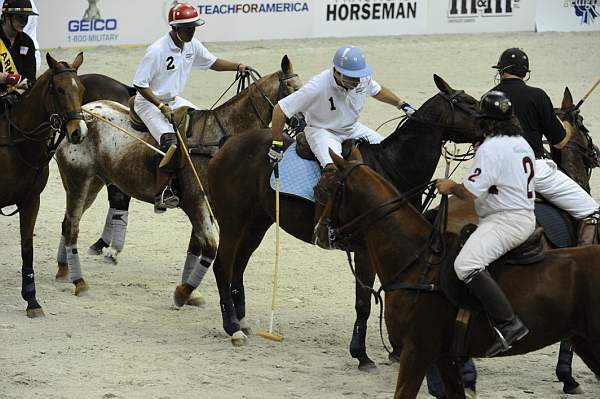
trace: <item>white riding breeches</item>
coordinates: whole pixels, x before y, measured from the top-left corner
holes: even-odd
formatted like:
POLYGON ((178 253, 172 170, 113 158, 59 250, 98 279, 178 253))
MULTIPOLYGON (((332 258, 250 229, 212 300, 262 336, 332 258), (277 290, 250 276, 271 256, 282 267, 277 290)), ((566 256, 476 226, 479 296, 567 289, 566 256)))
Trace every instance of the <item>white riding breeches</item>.
POLYGON ((535 190, 539 193, 547 200, 559 208, 564 210, 577 220, 582 219, 592 214, 599 208, 599 204, 582 188, 578 184, 557 168, 555 162, 549 159, 536 159, 535 166, 535 190))
MULTIPOLYGON (((174 129, 172 125, 157 107, 138 93, 135 98, 134 107, 135 112, 148 128, 149 131, 158 144, 160 144, 160 137, 166 133, 174 133, 174 129)), ((167 105, 173 110, 183 106, 187 106, 195 109, 199 108, 187 100, 178 96, 174 100, 164 103, 167 105)))
POLYGON ((333 162, 327 149, 331 148, 336 154, 341 155, 343 141, 350 139, 366 138, 370 144, 378 144, 383 140, 383 136, 362 124, 357 122, 351 131, 341 133, 332 131, 325 129, 316 128, 308 126, 305 129, 305 136, 309 145, 322 167, 333 162))
POLYGON ((512 210, 493 213, 480 219, 476 230, 469 238, 461 250, 454 263, 455 271, 459 279, 467 283, 479 271, 484 269, 507 252, 521 244, 534 232, 536 222, 533 210, 512 210))

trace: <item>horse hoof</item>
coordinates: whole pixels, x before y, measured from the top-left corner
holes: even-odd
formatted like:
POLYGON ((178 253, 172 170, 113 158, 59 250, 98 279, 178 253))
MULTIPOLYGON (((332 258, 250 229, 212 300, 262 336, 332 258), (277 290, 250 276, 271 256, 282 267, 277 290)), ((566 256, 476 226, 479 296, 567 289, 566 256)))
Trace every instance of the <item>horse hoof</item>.
POLYGON ((108 248, 104 257, 105 261, 114 265, 118 265, 118 256, 120 252, 115 250, 111 248, 108 248))
POLYGON ((27 317, 32 318, 46 317, 45 316, 45 315, 42 308, 36 308, 34 309, 27 309, 26 311, 27 317))
POLYGON ((249 335, 251 334, 251 328, 245 317, 240 320, 239 321, 241 330, 244 334, 249 335))
POLYGON ((368 360, 360 361, 359 364, 358 368, 360 371, 367 372, 373 372, 377 371, 377 367, 375 363, 369 359, 368 360))
POLYGON ((567 384, 565 383, 563 387, 563 392, 567 394, 574 395, 583 394, 584 392, 579 383, 571 384, 567 384))
POLYGON ((196 290, 193 290, 185 304, 190 306, 201 307, 205 305, 206 301, 201 293, 196 290))
POLYGON ((70 282, 69 277, 69 272, 68 265, 64 264, 58 264, 58 270, 55 276, 55 280, 58 282, 64 282, 68 283, 70 282))
POLYGON ((243 346, 247 344, 248 338, 242 331, 236 331, 231 337, 231 341, 234 346, 243 346))
POLYGON ((174 306, 179 309, 180 308, 184 306, 190 297, 190 294, 187 293, 184 288, 183 285, 178 285, 175 290, 173 296, 174 306))
POLYGON ((474 388, 465 388, 464 390, 466 399, 475 399, 478 397, 474 388))
POLYGON ((81 279, 73 283, 75 284, 74 295, 77 296, 81 296, 88 292, 89 291, 89 287, 86 282, 82 279, 81 279))

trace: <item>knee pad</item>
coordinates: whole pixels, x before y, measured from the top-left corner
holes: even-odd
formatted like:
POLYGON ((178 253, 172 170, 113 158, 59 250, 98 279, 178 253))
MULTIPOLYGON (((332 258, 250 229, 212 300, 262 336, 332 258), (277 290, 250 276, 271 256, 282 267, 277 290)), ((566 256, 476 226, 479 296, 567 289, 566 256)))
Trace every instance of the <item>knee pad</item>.
POLYGON ((161 150, 165 151, 173 144, 177 145, 177 135, 174 133, 165 133, 161 135, 160 140, 160 144, 161 150))

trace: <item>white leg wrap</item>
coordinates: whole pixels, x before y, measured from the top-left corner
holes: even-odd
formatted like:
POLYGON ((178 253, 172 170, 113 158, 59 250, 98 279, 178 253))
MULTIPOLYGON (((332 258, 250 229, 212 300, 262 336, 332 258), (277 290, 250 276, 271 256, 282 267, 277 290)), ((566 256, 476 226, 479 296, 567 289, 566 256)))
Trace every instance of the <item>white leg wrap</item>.
POLYGON ((68 263, 67 262, 67 256, 65 244, 65 238, 62 234, 61 237, 57 253, 57 263, 64 264, 68 263))
POLYGON ((72 282, 83 277, 82 275, 81 266, 79 258, 78 250, 76 245, 72 246, 66 246, 66 252, 67 262, 69 269, 69 277, 71 282, 72 282))
POLYGON ((112 236, 111 247, 118 252, 122 251, 124 247, 126 233, 128 221, 128 211, 124 210, 117 210, 115 209, 112 216, 111 223, 112 236))
POLYGON ((187 277, 186 283, 195 288, 199 286, 208 270, 208 267, 204 266, 200 263, 198 263, 188 278, 187 277))
POLYGON ((109 209, 106 216, 105 223, 101 237, 101 238, 106 244, 110 244, 112 239, 112 220, 115 209, 113 208, 109 208, 109 209))
POLYGON ((188 251, 182 274, 182 283, 186 283, 188 279, 192 272, 199 263, 199 257, 189 252, 188 251))

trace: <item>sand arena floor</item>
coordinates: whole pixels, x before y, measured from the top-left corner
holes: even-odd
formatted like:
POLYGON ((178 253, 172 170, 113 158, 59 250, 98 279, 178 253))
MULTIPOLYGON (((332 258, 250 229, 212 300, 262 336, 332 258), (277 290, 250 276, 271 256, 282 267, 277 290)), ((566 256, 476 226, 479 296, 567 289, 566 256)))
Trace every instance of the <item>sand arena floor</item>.
MULTIPOLYGON (((87 297, 73 297, 71 285, 55 283, 55 257, 66 199, 56 165, 52 161, 50 180, 43 195, 35 236, 35 261, 38 298, 46 311, 46 318, 31 320, 25 317, 25 303, 20 296, 20 253, 17 217, 0 219, 0 361, 0 398, 294 398, 390 398, 394 391, 398 366, 390 364, 379 340, 376 317, 370 317, 368 351, 379 367, 376 373, 366 374, 358 371, 347 350, 354 318, 354 283, 342 252, 326 252, 282 234, 282 259, 277 327, 286 338, 281 345, 252 336, 247 347, 234 348, 222 329, 214 276, 210 272, 201 287, 208 304, 203 308, 171 309, 171 296, 183 266, 191 226, 180 210, 155 217, 151 205, 132 200, 126 247, 117 266, 105 263, 101 258, 82 254, 83 270, 91 289, 87 297)), ((413 36, 398 37, 256 42, 233 44, 206 44, 219 57, 249 64, 266 74, 278 69, 281 57, 287 53, 304 81, 328 67, 336 47, 350 42, 363 48, 375 70, 374 78, 417 106, 437 92, 431 73, 442 75, 454 88, 460 88, 477 97, 494 85, 492 66, 503 48, 518 46, 530 53, 532 76, 529 84, 545 88, 556 106, 560 103, 565 84, 569 86, 577 102, 600 75, 600 32, 575 34, 544 33, 413 36)), ((479 376, 478 390, 481 398, 559 398, 564 396, 554 374, 557 344, 540 351, 521 357, 477 361, 479 376)), ((250 261, 246 276, 247 312, 254 330, 267 324, 270 302, 270 283, 274 254, 274 236, 272 228, 250 261)), ((129 83, 145 49, 87 48, 81 73, 101 73, 129 83)), ((233 73, 193 72, 184 96, 201 107, 209 107, 233 78, 233 73)), ((107 207, 104 190, 82 220, 79 241, 81 252, 99 236, 107 207)), ((361 120, 372 128, 400 113, 392 107, 370 100, 361 120)), ((600 90, 583 106, 582 113, 596 141, 600 143, 600 90)), ((586 398, 600 398, 600 384, 578 358, 574 363, 575 375, 585 388, 586 398)), ((56 58, 71 61, 77 53, 74 49, 51 51, 56 58)), ((592 188, 596 198, 600 199, 600 173, 594 172, 592 188)), ((393 127, 388 124, 382 131, 387 135, 393 127)), ((420 397, 429 397, 423 387, 420 397)), ((441 164, 437 176, 444 172, 441 164)))

